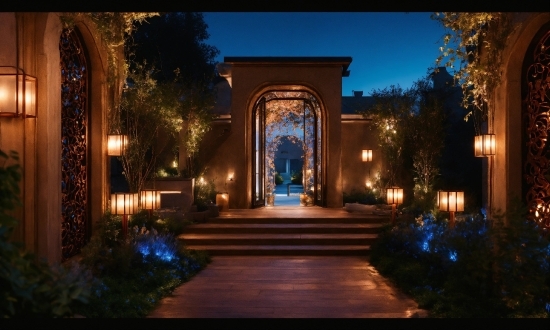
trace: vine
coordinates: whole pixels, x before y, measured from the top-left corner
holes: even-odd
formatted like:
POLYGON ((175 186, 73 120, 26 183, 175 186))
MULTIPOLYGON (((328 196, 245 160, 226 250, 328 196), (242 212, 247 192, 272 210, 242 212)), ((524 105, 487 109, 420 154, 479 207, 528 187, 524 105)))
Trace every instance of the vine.
MULTIPOLYGON (((492 12, 467 13, 459 12, 432 13, 432 19, 439 21, 446 30, 443 40, 444 45, 440 47, 441 54, 436 60, 436 66, 440 65, 444 58, 448 59, 445 66, 455 70, 454 75, 455 81, 461 85, 463 92, 462 107, 467 108, 471 107, 475 110, 480 111, 480 119, 475 121, 476 117, 472 109, 464 118, 466 122, 470 116, 474 115, 474 122, 487 120, 487 106, 494 90, 501 81, 501 57, 508 38, 517 26, 512 23, 512 14, 508 13, 492 12), (455 63, 458 59, 459 64, 457 69, 455 63)), ((480 128, 476 126, 476 132, 480 128)))

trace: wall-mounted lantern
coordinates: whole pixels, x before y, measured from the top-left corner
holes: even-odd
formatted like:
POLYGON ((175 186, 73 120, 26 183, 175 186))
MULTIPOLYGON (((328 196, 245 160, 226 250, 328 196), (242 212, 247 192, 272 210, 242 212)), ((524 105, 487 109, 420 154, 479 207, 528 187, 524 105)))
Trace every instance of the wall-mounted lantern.
POLYGON ((362 150, 362 161, 365 162, 372 162, 372 150, 368 149, 364 150, 362 150))
POLYGON ((26 74, 22 69, 10 66, 0 66, 0 116, 16 117, 20 116, 23 118, 29 117, 33 118, 37 116, 37 78, 26 74))
POLYGON ((438 203, 440 211, 450 212, 450 227, 454 227, 455 221, 455 212, 459 212, 464 211, 464 191, 438 191, 438 203))
POLYGON ((109 156, 121 156, 123 155, 128 144, 128 137, 127 135, 119 134, 111 134, 107 136, 108 141, 107 142, 107 152, 109 156))
POLYGON ((476 135, 474 144, 475 148, 475 157, 485 157, 492 156, 496 154, 496 139, 494 134, 485 134, 481 135, 476 135))
POLYGON ((111 214, 119 215, 123 215, 122 224, 122 230, 123 238, 126 238, 128 230, 128 216, 137 213, 138 209, 138 193, 116 193, 111 195, 111 214))
POLYGON ((395 218, 396 206, 403 203, 403 189, 398 187, 390 187, 392 188, 387 188, 386 193, 387 204, 392 205, 392 214, 391 218, 392 224, 395 224, 395 218))

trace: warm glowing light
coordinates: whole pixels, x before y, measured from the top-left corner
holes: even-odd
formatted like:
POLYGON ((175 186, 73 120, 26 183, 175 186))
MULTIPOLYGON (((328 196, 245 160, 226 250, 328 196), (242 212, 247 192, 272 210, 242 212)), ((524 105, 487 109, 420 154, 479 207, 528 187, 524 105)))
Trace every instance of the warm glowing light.
POLYGON ((172 163, 172 167, 175 168, 179 167, 178 166, 178 163, 175 159, 172 163))
POLYGON ((22 70, 14 67, 0 66, 0 116, 11 116, 36 117, 37 113, 37 104, 36 100, 37 96, 37 81, 36 77, 28 75, 22 70))
POLYGON ((439 211, 454 212, 459 212, 464 211, 464 191, 438 191, 439 211))
POLYGON ((372 150, 368 149, 364 150, 362 150, 362 161, 365 162, 371 162, 372 160, 372 150))
POLYGON ((128 143, 128 139, 127 135, 117 134, 107 135, 107 152, 109 156, 122 156, 124 153, 128 143))
POLYGON ((138 193, 116 193, 111 195, 111 214, 120 215, 131 215, 137 213, 138 209, 138 193))
POLYGON ((229 194, 227 193, 220 193, 216 195, 216 203, 218 206, 219 213, 220 212, 225 212, 229 211, 229 194))
POLYGON ((394 204, 398 205, 403 203, 403 189, 398 187, 391 187, 393 188, 388 188, 386 191, 387 204, 394 204))
POLYGON ((142 190, 141 193, 141 208, 147 210, 155 210, 160 208, 161 199, 161 195, 160 191, 151 189, 146 189, 148 190, 142 190))
POLYGON ((371 188, 372 186, 372 184, 370 180, 367 180, 366 182, 366 186, 367 188, 371 188))
POLYGON ((484 157, 491 156, 496 154, 496 138, 494 134, 487 134, 483 135, 479 135, 475 136, 475 144, 474 142, 475 156, 478 157, 484 157))

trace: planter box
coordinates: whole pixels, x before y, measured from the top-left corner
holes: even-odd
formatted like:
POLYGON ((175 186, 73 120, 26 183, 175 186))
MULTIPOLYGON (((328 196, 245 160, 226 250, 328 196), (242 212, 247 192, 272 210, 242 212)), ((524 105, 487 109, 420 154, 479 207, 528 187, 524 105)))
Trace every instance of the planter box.
POLYGON ((152 181, 147 181, 145 185, 146 189, 158 189, 161 193, 161 208, 179 208, 184 211, 188 211, 194 200, 194 179, 172 178, 159 178, 152 181))

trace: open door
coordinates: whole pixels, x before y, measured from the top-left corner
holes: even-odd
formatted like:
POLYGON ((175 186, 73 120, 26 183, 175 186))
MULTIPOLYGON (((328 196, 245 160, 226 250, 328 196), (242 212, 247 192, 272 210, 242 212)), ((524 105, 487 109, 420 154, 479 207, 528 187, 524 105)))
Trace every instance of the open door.
POLYGON ((252 189, 253 193, 252 208, 261 207, 265 205, 265 111, 266 101, 264 96, 257 103, 254 108, 253 115, 254 121, 252 136, 254 137, 253 146, 254 164, 253 162, 252 189))

